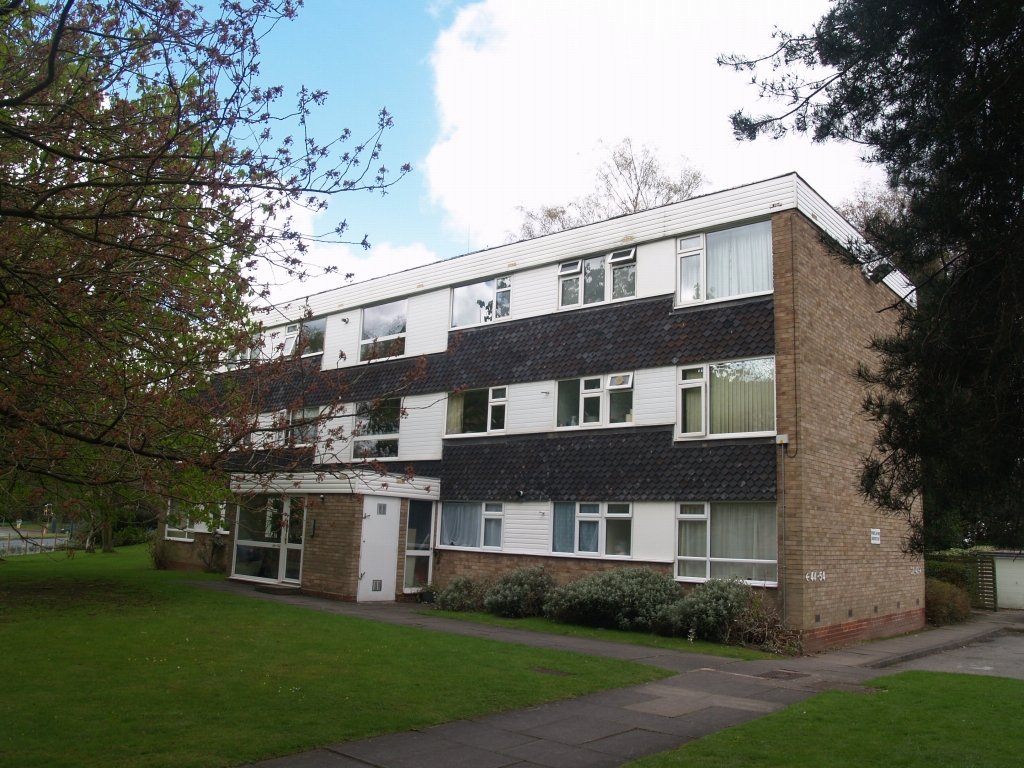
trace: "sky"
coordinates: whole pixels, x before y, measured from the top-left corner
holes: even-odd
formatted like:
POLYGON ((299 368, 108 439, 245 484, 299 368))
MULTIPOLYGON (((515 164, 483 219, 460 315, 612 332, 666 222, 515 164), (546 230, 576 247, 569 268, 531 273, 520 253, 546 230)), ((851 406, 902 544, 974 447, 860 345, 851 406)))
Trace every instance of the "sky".
MULTIPOLYGON (((328 101, 310 119, 312 133, 323 142, 351 128, 354 141, 372 134, 381 107, 394 115, 394 126, 383 138, 382 163, 393 171, 408 161, 414 170, 383 196, 366 192, 339 194, 324 214, 296 214, 296 222, 307 234, 328 232, 344 219, 354 242, 367 235, 372 247, 315 245, 306 259, 314 267, 332 265, 363 280, 504 243, 521 221, 517 208, 564 203, 593 190, 595 169, 624 137, 652 147, 667 166, 688 163, 706 175, 706 193, 796 171, 834 205, 851 196, 858 187, 883 180, 881 169, 862 162, 860 147, 830 143, 818 146, 802 136, 737 143, 727 116, 740 107, 756 114, 772 110, 744 75, 716 65, 716 56, 727 53, 762 54, 771 49, 774 28, 805 33, 828 8, 827 0, 760 1, 622 0, 484 0, 480 2, 307 0, 296 20, 278 25, 263 42, 261 83, 279 85, 292 95, 302 86, 329 91, 328 101)), ((328 275, 300 283, 266 272, 274 301, 290 300, 344 284, 343 277, 328 275)))

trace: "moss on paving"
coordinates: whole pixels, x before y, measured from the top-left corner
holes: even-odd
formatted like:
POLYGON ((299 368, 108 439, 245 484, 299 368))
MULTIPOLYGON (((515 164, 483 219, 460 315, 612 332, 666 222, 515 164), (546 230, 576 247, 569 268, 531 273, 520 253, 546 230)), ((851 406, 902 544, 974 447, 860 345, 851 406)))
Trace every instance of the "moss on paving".
POLYGON ((656 679, 672 673, 639 664, 395 626, 192 587, 180 582, 220 578, 211 575, 151 570, 144 546, 120 549, 116 554, 30 555, 0 561, 0 638, 5 670, 0 707, 0 766, 230 766, 311 749, 329 743, 415 728, 656 679), (571 673, 571 678, 537 673, 538 667, 571 673))

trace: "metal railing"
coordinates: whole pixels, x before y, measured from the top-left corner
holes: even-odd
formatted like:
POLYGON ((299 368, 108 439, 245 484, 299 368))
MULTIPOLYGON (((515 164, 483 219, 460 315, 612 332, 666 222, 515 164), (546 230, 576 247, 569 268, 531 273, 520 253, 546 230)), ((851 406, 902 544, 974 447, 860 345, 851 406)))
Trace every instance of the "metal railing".
POLYGON ((6 557, 55 551, 66 548, 68 540, 68 533, 40 534, 18 533, 9 530, 5 536, 0 532, 0 557, 6 557))

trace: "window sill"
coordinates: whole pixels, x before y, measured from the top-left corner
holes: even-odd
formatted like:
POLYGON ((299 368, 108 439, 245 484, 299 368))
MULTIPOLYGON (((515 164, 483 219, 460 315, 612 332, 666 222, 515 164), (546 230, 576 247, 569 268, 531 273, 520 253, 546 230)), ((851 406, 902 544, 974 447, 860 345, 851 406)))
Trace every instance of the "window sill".
POLYGON ((727 301, 740 300, 755 297, 774 295, 774 286, 771 290, 730 296, 722 298, 709 299, 701 301, 695 301, 680 303, 674 299, 678 297, 678 293, 674 294, 673 309, 700 307, 706 305, 711 305, 727 301))
MULTIPOLYGON (((743 584, 754 587, 771 588, 778 588, 778 582, 770 581, 740 580, 743 584)), ((701 584, 715 579, 684 577, 675 576, 674 580, 679 583, 701 584)))
POLYGON ((683 436, 676 434, 673 439, 677 442, 688 442, 712 440, 735 439, 770 437, 776 437, 777 431, 772 431, 745 433, 711 434, 696 436, 687 435, 683 436))
POLYGON ((585 431, 597 429, 615 429, 638 426, 635 421, 628 422, 591 424, 576 426, 555 426, 554 429, 557 432, 585 431))
POLYGON ((609 299, 598 302, 594 302, 587 304, 582 304, 563 306, 558 307, 558 312, 566 312, 576 310, 593 308, 632 301, 637 299, 636 295, 614 299, 609 299))
POLYGON ((501 436, 506 434, 506 430, 488 430, 490 431, 468 433, 446 434, 442 435, 442 439, 460 439, 475 438, 491 436, 501 436))
POLYGON ((485 327, 510 321, 515 319, 511 316, 496 319, 491 321, 487 321, 475 324, 470 324, 456 327, 450 326, 448 330, 449 333, 471 329, 485 327))

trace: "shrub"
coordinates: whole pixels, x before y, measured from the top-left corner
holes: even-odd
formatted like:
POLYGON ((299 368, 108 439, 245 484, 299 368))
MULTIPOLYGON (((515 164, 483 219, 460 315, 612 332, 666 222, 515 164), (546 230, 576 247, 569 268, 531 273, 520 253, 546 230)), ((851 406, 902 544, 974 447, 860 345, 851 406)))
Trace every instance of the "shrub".
POLYGON ((129 526, 113 533, 113 546, 120 547, 144 543, 148 541, 155 535, 155 531, 136 526, 129 526))
POLYGON ((977 597, 977 561, 964 561, 932 559, 928 558, 925 562, 925 577, 936 579, 953 585, 968 592, 969 597, 975 601, 977 597))
POLYGON ((660 611, 679 600, 679 590, 672 577, 644 567, 614 569, 570 582, 552 592, 543 610, 548 617, 564 622, 627 630, 650 631, 660 611))
POLYGON ((483 604, 486 611, 507 618, 522 618, 542 615, 544 605, 555 585, 554 577, 546 574, 543 567, 522 567, 500 577, 494 583, 485 593, 483 604))
POLYGON ((654 626, 660 633, 718 642, 728 642, 735 629, 739 619, 747 609, 752 596, 752 590, 740 581, 712 579, 696 586, 693 591, 675 604, 665 606, 658 616, 654 626))
POLYGON ((971 613, 970 599, 967 591, 951 584, 930 577, 926 582, 925 598, 926 608, 926 616, 928 623, 938 626, 965 621, 970 617, 971 613))
POLYGON ((756 646, 764 651, 779 654, 799 655, 802 651, 802 644, 799 631, 784 627, 776 611, 764 602, 763 595, 751 590, 746 607, 737 620, 734 634, 737 640, 743 644, 756 646))
POLYGON ((439 609, 449 611, 467 612, 480 610, 482 606, 483 589, 469 576, 456 576, 451 579, 446 586, 436 593, 436 603, 439 609))
POLYGON ((169 553, 166 541, 161 537, 157 536, 150 541, 149 554, 155 570, 167 570, 169 565, 169 553))

